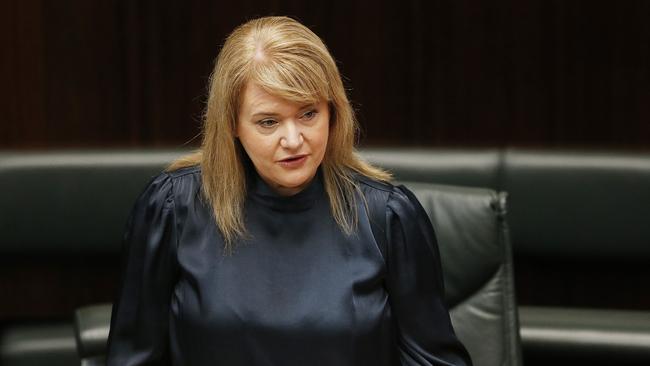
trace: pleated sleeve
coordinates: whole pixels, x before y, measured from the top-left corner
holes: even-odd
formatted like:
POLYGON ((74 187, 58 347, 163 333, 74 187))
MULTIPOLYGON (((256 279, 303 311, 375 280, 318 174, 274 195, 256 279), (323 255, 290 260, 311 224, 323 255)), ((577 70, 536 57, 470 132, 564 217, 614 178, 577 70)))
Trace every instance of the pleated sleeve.
POLYGON ((171 298, 177 272, 177 262, 176 258, 177 236, 175 222, 173 186, 171 178, 166 174, 162 174, 152 180, 136 202, 129 218, 124 238, 122 284, 116 300, 113 305, 110 333, 108 342, 107 365, 112 366, 151 365, 170 365, 169 344, 169 319, 171 298))
POLYGON ((398 186, 390 195, 387 205, 387 268, 388 274, 386 282, 392 314, 395 319, 398 333, 397 339, 401 366, 421 365, 471 365, 471 360, 466 350, 455 335, 447 308, 444 302, 444 288, 438 248, 435 235, 427 214, 413 194, 406 187, 398 186))

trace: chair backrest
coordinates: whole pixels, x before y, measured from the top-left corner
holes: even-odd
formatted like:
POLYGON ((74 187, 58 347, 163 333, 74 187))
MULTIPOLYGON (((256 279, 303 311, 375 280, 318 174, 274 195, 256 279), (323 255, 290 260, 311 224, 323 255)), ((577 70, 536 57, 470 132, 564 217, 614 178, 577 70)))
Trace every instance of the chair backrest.
POLYGON ((412 182, 419 182, 487 188, 497 189, 501 169, 502 153, 497 149, 491 148, 487 149, 438 149, 408 148, 394 148, 367 148, 360 151, 363 157, 374 164, 388 170, 394 174, 397 179, 412 182))
POLYGON ((514 291, 511 247, 505 215, 506 211, 506 194, 487 189, 402 182, 414 192, 427 212, 435 229, 441 254, 447 302, 450 309, 453 324, 458 336, 470 353, 475 366, 512 366, 521 364, 518 319, 514 291))

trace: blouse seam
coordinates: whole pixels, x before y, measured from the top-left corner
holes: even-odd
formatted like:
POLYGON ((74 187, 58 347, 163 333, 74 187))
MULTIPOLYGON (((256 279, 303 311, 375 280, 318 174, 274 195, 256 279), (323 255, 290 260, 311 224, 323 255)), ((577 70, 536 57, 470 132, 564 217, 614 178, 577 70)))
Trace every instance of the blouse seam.
POLYGON ((384 192, 391 193, 392 193, 392 191, 391 189, 382 187, 377 185, 371 184, 361 179, 357 180, 362 184, 370 188, 376 189, 384 192))
POLYGON ((392 247, 391 242, 389 239, 389 229, 390 231, 389 215, 392 210, 389 203, 393 197, 393 193, 394 192, 390 191, 386 201, 386 204, 384 212, 384 234, 386 242, 386 249, 385 247, 386 255, 385 253, 386 259, 386 276, 390 278, 391 269, 389 265, 391 256, 391 249, 392 247))
POLYGON ((164 173, 166 174, 173 180, 177 178, 180 178, 189 175, 200 173, 200 168, 197 164, 196 166, 192 166, 169 172, 164 173))
POLYGON ((172 208, 171 206, 174 228, 174 232, 176 233, 175 238, 175 254, 176 262, 178 262, 177 258, 178 254, 179 244, 178 226, 176 211, 175 198, 175 186, 173 177, 170 176, 168 172, 167 174, 170 180, 171 188, 170 190, 171 194, 171 198, 172 208))
MULTIPOLYGON (((394 189, 390 189, 369 183, 363 180, 358 179, 359 182, 369 188, 387 193, 386 201, 384 203, 383 212, 379 215, 374 215, 370 212, 368 212, 368 217, 370 221, 374 217, 380 217, 383 221, 379 223, 380 226, 382 238, 374 238, 374 242, 382 257, 386 271, 386 275, 388 278, 390 271, 389 265, 390 259, 390 241, 388 235, 388 216, 390 208, 389 202, 391 201, 394 191, 394 189)), ((371 230, 373 237, 375 236, 374 230, 371 230)), ((372 208, 366 206, 369 211, 372 208)))
MULTIPOLYGON (((173 229, 175 242, 174 244, 175 248, 173 257, 177 279, 174 285, 172 286, 170 300, 167 315, 167 322, 173 317, 173 312, 171 304, 171 296, 173 296, 175 290, 178 285, 178 275, 180 270, 180 266, 178 258, 179 246, 179 239, 177 218, 175 200, 175 185, 174 178, 168 173, 166 173, 171 185, 170 192, 172 207, 170 207, 172 215, 174 228, 173 229)), ((179 310, 178 314, 181 315, 180 307, 182 303, 185 294, 184 290, 184 286, 181 286, 178 304, 179 310)), ((169 342, 170 327, 167 324, 168 337, 167 342, 169 342)), ((171 358, 171 349, 168 348, 169 355, 171 358)), ((176 177, 183 176, 191 172, 187 172, 187 173, 176 177)))

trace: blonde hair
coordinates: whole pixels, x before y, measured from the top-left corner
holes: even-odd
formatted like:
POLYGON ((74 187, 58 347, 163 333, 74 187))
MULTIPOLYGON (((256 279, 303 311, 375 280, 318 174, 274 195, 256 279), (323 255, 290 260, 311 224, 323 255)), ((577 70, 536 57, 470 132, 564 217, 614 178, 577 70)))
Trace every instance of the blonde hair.
POLYGON ((230 252, 234 241, 246 233, 243 209, 246 196, 246 180, 243 159, 239 152, 234 136, 243 89, 248 82, 254 82, 269 93, 293 102, 310 103, 327 100, 330 110, 330 130, 325 155, 321 164, 325 188, 334 219, 345 233, 350 234, 356 229, 357 219, 355 192, 359 190, 353 175, 357 173, 377 180, 390 181, 390 174, 367 163, 359 157, 354 147, 358 125, 344 88, 340 74, 334 60, 319 37, 299 22, 287 17, 264 17, 249 21, 239 26, 230 34, 217 58, 210 80, 209 94, 204 119, 202 147, 197 152, 174 161, 167 170, 197 165, 201 166, 203 195, 211 205, 216 223, 224 238, 226 251, 230 252))

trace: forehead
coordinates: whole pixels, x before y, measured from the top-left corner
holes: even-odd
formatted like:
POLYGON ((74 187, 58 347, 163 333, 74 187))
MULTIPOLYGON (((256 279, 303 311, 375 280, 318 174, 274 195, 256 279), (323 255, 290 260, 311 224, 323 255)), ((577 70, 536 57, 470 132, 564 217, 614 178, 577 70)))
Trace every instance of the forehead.
POLYGON ((299 109, 310 102, 301 103, 288 100, 268 92, 257 84, 248 82, 242 93, 239 114, 244 116, 262 112, 277 113, 292 113, 294 110, 299 109))
POLYGON ((285 104, 289 102, 275 95, 269 93, 258 85, 254 83, 247 83, 243 91, 241 98, 241 105, 242 109, 256 109, 260 107, 271 106, 275 106, 281 104, 285 104))

